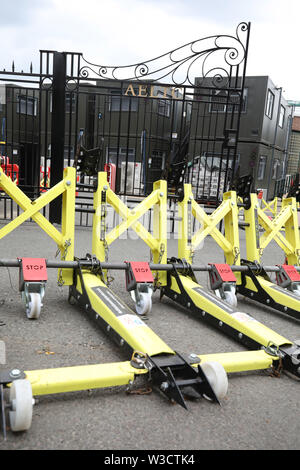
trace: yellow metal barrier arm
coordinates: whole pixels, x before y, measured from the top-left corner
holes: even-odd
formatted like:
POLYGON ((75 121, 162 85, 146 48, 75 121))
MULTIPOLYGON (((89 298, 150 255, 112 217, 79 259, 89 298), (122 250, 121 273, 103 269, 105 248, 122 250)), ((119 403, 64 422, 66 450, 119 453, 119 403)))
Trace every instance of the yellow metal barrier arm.
MULTIPOLYGON (((94 196, 94 208, 95 212, 93 222, 93 241, 92 246, 93 252, 100 261, 107 261, 107 248, 128 229, 132 228, 137 234, 150 248, 153 256, 154 263, 160 263, 165 264, 167 261, 167 254, 166 250, 167 240, 167 185, 166 181, 161 181, 155 182, 153 192, 146 198, 134 209, 130 210, 121 200, 109 187, 106 171, 98 173, 98 188, 94 196), (111 205, 115 211, 122 217, 123 221, 108 233, 106 233, 106 204, 111 205), (154 234, 149 233, 143 225, 138 221, 152 206, 154 209, 154 234)), ((166 272, 158 271, 157 276, 160 283, 166 282, 166 272)))
POLYGON ((285 222, 285 235, 286 239, 293 248, 292 252, 286 253, 288 262, 288 264, 293 265, 300 265, 300 244, 299 227, 297 207, 297 202, 295 198, 287 198, 282 201, 283 207, 289 206, 291 211, 291 215, 289 219, 285 222))
MULTIPOLYGON (((0 229, 0 239, 2 238, 18 227, 29 218, 32 218, 54 241, 58 246, 61 252, 61 259, 68 261, 73 260, 74 256, 75 207, 76 172, 75 168, 65 168, 63 180, 32 202, 0 169, 0 175, 1 185, 3 189, 21 208, 24 212, 0 229), (62 234, 57 230, 39 211, 61 194, 63 194, 62 217, 62 234)), ((72 285, 72 269, 62 269, 59 274, 61 282, 66 285, 72 285)))
MULTIPOLYGON (((138 369, 133 367, 129 360, 124 362, 97 364, 66 367, 39 370, 25 371, 26 378, 30 381, 32 388, 33 396, 37 396, 71 392, 92 389, 119 386, 125 386, 133 382, 136 376, 149 373, 148 369, 138 369)), ((215 361, 220 363, 224 368, 227 373, 233 373, 256 370, 262 370, 271 369, 273 362, 279 359, 268 354, 262 350, 257 351, 246 351, 240 352, 199 355, 200 363, 215 361)))
MULTIPOLYGON (((5 193, 11 197, 24 211, 31 206, 32 202, 5 174, 0 167, 0 176, 1 186, 5 193)), ((51 236, 58 246, 62 245, 62 235, 40 212, 32 214, 33 220, 47 233, 51 232, 53 234, 51 236)), ((0 238, 2 238, 8 233, 5 229, 5 233, 2 228, 0 231, 0 238)))
MULTIPOLYGON (((65 189, 63 193, 62 204, 62 224, 61 228, 62 232, 62 242, 60 246, 61 255, 61 259, 65 261, 72 261, 74 257, 75 222, 75 210, 76 188, 76 169, 68 167, 64 171, 64 175, 65 189)), ((64 285, 73 285, 73 270, 63 268, 58 274, 61 281, 64 285)))
POLYGON ((196 202, 193 198, 191 184, 184 184, 184 199, 179 204, 179 213, 180 217, 179 232, 178 255, 180 258, 184 258, 192 264, 193 252, 208 235, 211 235, 219 246, 224 250, 227 264, 239 264, 240 258, 238 220, 238 214, 237 197, 235 192, 228 192, 224 194, 222 203, 209 217, 205 212, 196 202), (192 214, 201 224, 201 229, 192 236, 191 219, 192 214), (215 227, 224 219, 225 232, 225 236, 215 227))
POLYGON ((249 261, 255 261, 260 262, 263 251, 273 239, 278 244, 288 258, 290 264, 299 264, 300 245, 299 238, 299 231, 296 206, 296 202, 291 199, 283 201, 283 205, 282 209, 272 221, 269 218, 260 208, 258 202, 256 194, 250 194, 251 204, 250 209, 244 211, 246 225, 245 229, 246 237, 247 257, 249 261), (265 232, 260 238, 259 228, 260 224, 265 232), (285 236, 280 232, 284 224, 286 231, 285 236))

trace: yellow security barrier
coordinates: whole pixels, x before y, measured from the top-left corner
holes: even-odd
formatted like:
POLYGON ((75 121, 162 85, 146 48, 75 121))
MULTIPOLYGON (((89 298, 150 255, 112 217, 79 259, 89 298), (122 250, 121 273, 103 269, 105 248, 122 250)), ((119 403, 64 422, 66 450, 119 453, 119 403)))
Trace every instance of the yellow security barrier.
POLYGON ((261 258, 264 250, 273 239, 283 251, 290 265, 300 265, 300 244, 297 209, 297 203, 295 198, 283 199, 281 209, 277 214, 275 218, 271 220, 260 207, 258 201, 256 194, 251 194, 251 207, 244 211, 246 240, 247 260, 252 261, 261 262, 261 258), (259 227, 262 227, 264 231, 261 236, 259 227), (285 235, 281 231, 283 226, 285 229, 285 235))
MULTIPOLYGON (((94 195, 94 209, 92 250, 94 255, 101 261, 106 261, 108 258, 108 247, 123 234, 127 229, 132 228, 136 233, 149 247, 152 253, 154 263, 159 264, 164 264, 167 260, 167 182, 162 180, 154 183, 153 192, 134 208, 131 211, 123 202, 110 188, 107 179, 107 172, 100 172, 98 175, 98 183, 97 190, 94 195), (120 215, 123 220, 107 234, 106 228, 107 204, 112 206, 116 213, 120 215), (138 221, 151 207, 154 210, 153 235, 138 221)), ((166 281, 166 273, 158 270, 156 278, 158 285, 165 285, 166 281)))
POLYGON ((192 187, 190 184, 184 184, 184 199, 178 204, 180 221, 179 226, 178 257, 186 259, 190 263, 192 263, 195 249, 203 242, 206 237, 210 235, 222 249, 226 258, 226 263, 232 265, 240 263, 240 252, 237 197, 235 192, 231 191, 224 194, 223 201, 217 209, 209 216, 193 198, 192 187), (192 232, 192 217, 194 217, 201 223, 201 227, 194 235, 192 232), (224 219, 225 233, 224 236, 217 227, 224 219))
MULTIPOLYGON (((0 229, 0 239, 1 239, 19 226, 28 219, 32 218, 48 236, 53 239, 61 253, 61 259, 66 261, 73 260, 74 254, 75 207, 76 175, 76 168, 65 168, 63 176, 63 180, 33 201, 23 193, 21 189, 12 182, 10 178, 8 178, 0 167, 0 179, 2 190, 14 200, 20 207, 23 211, 20 215, 0 229), (62 219, 61 232, 43 216, 39 211, 60 195, 63 195, 62 210, 62 219)), ((66 285, 71 285, 73 281, 71 269, 63 269, 59 274, 59 280, 66 285)))

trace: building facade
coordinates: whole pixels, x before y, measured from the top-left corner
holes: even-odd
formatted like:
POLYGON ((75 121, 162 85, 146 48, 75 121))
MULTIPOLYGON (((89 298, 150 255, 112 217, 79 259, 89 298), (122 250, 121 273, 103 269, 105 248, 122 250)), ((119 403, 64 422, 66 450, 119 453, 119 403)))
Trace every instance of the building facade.
POLYGON ((300 116, 294 116, 293 118, 291 135, 290 136, 288 155, 288 159, 287 170, 286 174, 290 176, 300 172, 300 116))
POLYGON ((265 189, 264 196, 271 200, 274 196, 277 182, 283 177, 286 172, 288 156, 288 146, 291 128, 292 110, 283 96, 281 88, 276 87, 268 76, 250 76, 245 78, 243 93, 243 98, 233 89, 232 93, 228 92, 219 92, 217 96, 213 96, 215 90, 211 90, 211 96, 203 96, 200 89, 197 99, 203 101, 203 113, 206 117, 206 121, 201 120, 196 114, 192 112, 190 158, 192 160, 202 160, 202 172, 203 184, 205 184, 205 173, 220 165, 232 166, 231 162, 235 161, 235 167, 232 171, 241 175, 252 175, 255 189, 265 189), (224 123, 229 113, 233 119, 239 119, 238 113, 233 109, 241 98, 242 102, 239 124, 239 135, 236 158, 231 154, 228 164, 222 153, 221 147, 215 142, 197 142, 197 136, 199 132, 203 133, 203 128, 214 127, 216 139, 224 133, 224 123), (208 108, 209 112, 205 113, 204 108, 208 108))
MULTIPOLYGON (((153 182, 161 178, 167 164, 176 157, 178 161, 188 159, 187 180, 193 183, 195 197, 200 201, 211 199, 220 200, 229 178, 238 173, 242 175, 251 174, 254 180, 254 187, 266 190, 265 197, 272 199, 275 193, 276 183, 292 170, 288 164, 288 144, 291 131, 292 110, 282 95, 282 89, 275 86, 269 77, 245 77, 242 97, 237 87, 210 87, 210 79, 205 79, 205 90, 198 84, 204 79, 195 79, 195 88, 183 89, 148 83, 99 80, 93 85, 88 82, 66 89, 64 127, 65 165, 73 164, 78 142, 79 129, 82 133, 84 146, 88 149, 101 148, 101 169, 106 164, 115 165, 116 179, 115 185, 117 192, 141 196, 151 192, 153 182)), ((51 129, 53 125, 52 106, 52 87, 46 85, 38 89, 7 84, 1 86, 1 103, 0 114, 2 125, 0 142, 5 142, 5 152, 11 162, 20 166, 19 179, 22 187, 38 187, 42 177, 38 169, 40 165, 44 176, 51 168, 51 129)), ((298 121, 294 120, 294 127, 291 144, 297 154, 296 143, 300 133, 295 126, 298 121)))

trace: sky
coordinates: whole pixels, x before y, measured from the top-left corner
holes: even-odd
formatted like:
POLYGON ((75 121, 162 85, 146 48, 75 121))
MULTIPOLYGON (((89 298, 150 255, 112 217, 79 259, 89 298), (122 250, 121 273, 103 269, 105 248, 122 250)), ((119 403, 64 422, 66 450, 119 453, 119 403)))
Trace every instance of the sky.
POLYGON ((121 0, 0 0, 1 7, 0 26, 2 41, 0 69, 9 70, 13 60, 16 70, 28 71, 31 61, 37 73, 39 65, 39 50, 49 50, 81 52, 87 61, 107 66, 132 64, 151 59, 190 42, 209 36, 218 35, 235 35, 237 25, 241 22, 251 23, 247 71, 247 75, 268 75, 276 86, 283 88, 283 95, 286 99, 300 101, 300 62, 298 49, 300 16, 300 0, 121 0))

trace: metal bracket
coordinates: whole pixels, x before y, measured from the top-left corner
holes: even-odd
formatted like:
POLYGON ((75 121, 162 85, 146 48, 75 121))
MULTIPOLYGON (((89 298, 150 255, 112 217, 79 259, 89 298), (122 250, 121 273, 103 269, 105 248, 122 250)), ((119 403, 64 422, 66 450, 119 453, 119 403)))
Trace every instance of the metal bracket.
POLYGON ((18 369, 13 369, 9 371, 0 371, 0 385, 7 386, 7 385, 15 380, 23 379, 27 377, 26 376, 24 372, 18 369))
POLYGON ((220 403, 200 366, 196 369, 189 364, 182 356, 177 353, 175 355, 156 357, 148 357, 146 363, 150 372, 153 383, 167 398, 176 402, 186 409, 187 407, 184 398, 186 396, 196 399, 202 397, 206 397, 213 401, 220 403))
POLYGON ((278 285, 283 288, 287 288, 290 291, 300 296, 300 276, 298 272, 295 267, 296 266, 290 265, 281 265, 278 272, 276 272, 276 280, 278 285))
POLYGON ((243 200, 243 207, 247 210, 249 210, 251 206, 251 196, 250 198, 252 183, 253 183, 253 179, 252 175, 244 175, 246 176, 239 177, 234 180, 232 184, 230 189, 233 191, 236 191, 238 197, 242 198, 243 200))

